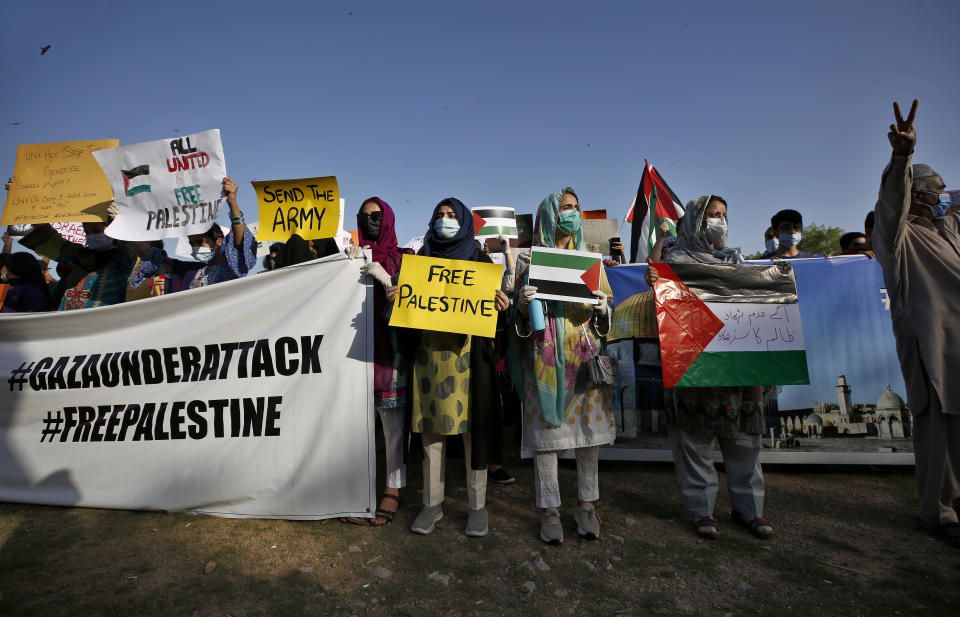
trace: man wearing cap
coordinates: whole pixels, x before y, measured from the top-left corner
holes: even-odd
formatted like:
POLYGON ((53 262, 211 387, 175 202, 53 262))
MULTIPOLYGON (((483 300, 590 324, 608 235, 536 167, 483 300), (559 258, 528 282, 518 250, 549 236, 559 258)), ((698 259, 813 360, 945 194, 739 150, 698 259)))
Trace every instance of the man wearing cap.
POLYGON ((915 99, 906 122, 902 119, 898 103, 894 102, 895 124, 891 125, 888 137, 893 150, 892 158, 882 175, 879 198, 874 210, 873 248, 884 275, 899 358, 906 386, 908 402, 913 419, 913 435, 920 518, 926 529, 952 547, 960 549, 960 527, 957 510, 960 505, 960 382, 955 376, 960 364, 960 315, 956 312, 960 291, 960 214, 944 215, 949 203, 943 179, 928 166, 910 163, 917 137, 913 124, 918 103, 915 99))
POLYGON ((802 216, 797 210, 788 209, 777 212, 771 219, 771 227, 778 241, 778 247, 772 251, 768 248, 761 258, 767 259, 771 258, 777 259, 811 258, 820 256, 811 253, 800 251, 798 246, 802 238, 802 216))

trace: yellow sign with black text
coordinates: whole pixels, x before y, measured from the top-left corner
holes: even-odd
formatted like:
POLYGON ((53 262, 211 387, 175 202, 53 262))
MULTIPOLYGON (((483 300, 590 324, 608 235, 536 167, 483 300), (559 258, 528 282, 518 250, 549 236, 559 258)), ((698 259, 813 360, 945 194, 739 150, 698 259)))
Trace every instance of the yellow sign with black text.
POLYGON ((409 328, 466 334, 492 338, 495 334, 498 314, 495 305, 496 291, 501 287, 503 267, 497 264, 460 260, 453 260, 404 254, 399 277, 399 290, 394 300, 390 325, 409 328))
POLYGON ((336 176, 314 178, 251 182, 257 194, 259 209, 259 229, 256 237, 258 241, 285 241, 296 233, 306 240, 335 237, 338 231, 340 212, 340 196, 336 176))

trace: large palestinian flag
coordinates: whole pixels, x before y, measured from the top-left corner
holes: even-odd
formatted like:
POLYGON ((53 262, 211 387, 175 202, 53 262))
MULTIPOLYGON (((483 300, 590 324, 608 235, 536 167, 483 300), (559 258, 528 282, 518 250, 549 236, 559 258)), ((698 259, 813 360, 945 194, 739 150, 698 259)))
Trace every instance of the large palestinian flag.
POLYGON ((645 262, 656 241, 656 229, 665 221, 671 229, 671 235, 676 236, 676 223, 685 213, 679 199, 654 168, 645 159, 645 167, 637 194, 624 221, 632 223, 630 263, 645 262))
POLYGON ((494 238, 502 234, 507 238, 517 238, 517 227, 514 208, 502 207, 480 207, 472 209, 474 220, 475 237, 480 241, 490 238, 494 238))
POLYGON ((809 384, 809 379, 795 281, 791 271, 783 271, 776 264, 771 266, 655 263, 659 278, 654 285, 664 387, 693 387, 809 384))
POLYGON ((536 298, 548 300, 556 300, 582 303, 597 304, 597 299, 592 292, 599 289, 602 270, 602 255, 598 253, 541 247, 532 247, 528 284, 537 288, 536 298))

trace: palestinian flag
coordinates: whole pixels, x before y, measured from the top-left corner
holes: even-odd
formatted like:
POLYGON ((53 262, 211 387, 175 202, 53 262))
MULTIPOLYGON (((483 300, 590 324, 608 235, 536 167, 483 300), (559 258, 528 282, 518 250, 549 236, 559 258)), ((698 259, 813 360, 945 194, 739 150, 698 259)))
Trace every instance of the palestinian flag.
POLYGON ((517 228, 514 208, 502 207, 480 207, 472 209, 474 220, 475 237, 479 240, 484 240, 488 238, 494 238, 502 234, 507 238, 517 238, 517 228))
POLYGON ((141 165, 129 170, 120 170, 123 176, 125 193, 128 197, 144 192, 150 192, 151 188, 150 184, 149 169, 149 165, 141 165))
POLYGON ((656 229, 665 221, 670 227, 671 235, 676 236, 676 223, 685 213, 679 199, 651 165, 645 159, 645 167, 637 194, 624 221, 632 223, 630 263, 645 262, 656 241, 656 229))
POLYGON ((654 285, 664 387, 695 387, 809 384, 809 377, 795 281, 791 271, 784 272, 776 264, 771 266, 655 263, 650 266, 657 269, 659 278, 654 285))
POLYGON ((531 253, 528 284, 537 288, 536 298, 547 300, 555 300, 580 303, 597 304, 597 298, 591 293, 599 289, 602 269, 602 255, 598 253, 541 247, 532 247, 531 253))

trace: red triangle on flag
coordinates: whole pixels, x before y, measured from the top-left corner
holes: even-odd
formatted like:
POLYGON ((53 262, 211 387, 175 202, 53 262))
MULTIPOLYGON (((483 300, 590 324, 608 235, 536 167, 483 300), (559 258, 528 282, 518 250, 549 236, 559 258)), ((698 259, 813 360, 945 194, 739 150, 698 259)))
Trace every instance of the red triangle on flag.
POLYGON ((583 273, 580 277, 591 291, 595 291, 599 290, 600 284, 600 279, 602 266, 602 262, 598 260, 596 263, 583 273))
POLYGON ((725 325, 700 299, 694 292, 690 290, 667 264, 656 263, 650 265, 657 270, 659 277, 654 286, 656 301, 656 311, 661 350, 663 387, 673 389, 703 350, 722 329, 725 325))
POLYGON ((486 220, 480 216, 475 212, 473 212, 473 216, 475 235, 480 232, 480 230, 485 226, 486 220))

